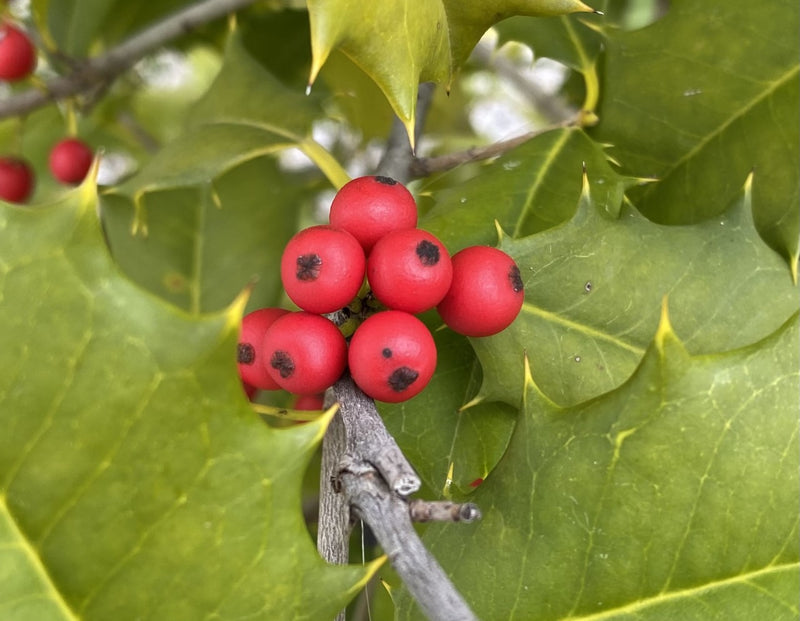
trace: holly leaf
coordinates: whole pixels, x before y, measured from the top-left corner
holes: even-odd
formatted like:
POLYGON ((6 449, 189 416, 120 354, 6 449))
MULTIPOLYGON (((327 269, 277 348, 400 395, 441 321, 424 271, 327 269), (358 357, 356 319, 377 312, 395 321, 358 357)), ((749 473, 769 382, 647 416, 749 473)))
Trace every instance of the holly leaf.
POLYGON ((95 213, 96 195, 91 180, 57 203, 32 210, 1 204, 0 295, 0 423, 0 603, 3 619, 93 619, 304 618, 331 618, 354 594, 377 567, 328 567, 315 552, 300 511, 302 476, 330 418, 280 431, 264 425, 247 404, 235 368, 235 351, 243 299, 219 314, 192 317, 140 290, 123 277, 109 258, 95 213))
POLYGON ((274 154, 291 147, 299 148, 326 174, 336 187, 343 185, 349 178, 332 156, 309 137, 312 123, 323 113, 317 101, 287 87, 254 58, 243 45, 239 32, 230 35, 221 69, 205 95, 194 106, 187 119, 187 127, 182 138, 166 145, 150 161, 140 174, 116 188, 115 192, 138 198, 145 192, 195 185, 208 180, 242 163, 267 154, 274 154))
POLYGON ((307 184, 292 183, 291 174, 281 169, 276 157, 288 148, 299 147, 339 186, 349 177, 322 147, 309 138, 312 123, 321 112, 317 102, 288 88, 268 72, 244 47, 238 34, 232 35, 222 68, 216 80, 190 113, 189 124, 182 134, 159 150, 137 175, 107 192, 103 198, 104 221, 115 257, 134 280, 161 296, 194 313, 224 308, 248 282, 258 281, 251 303, 255 306, 275 305, 282 293, 276 268, 283 248, 296 229, 302 203, 312 193, 307 184))
POLYGON ((592 12, 591 8, 579 0, 537 0, 521 2, 514 0, 495 0, 478 4, 461 2, 457 0, 434 0, 422 3, 410 3, 404 0, 395 0, 378 4, 357 2, 350 0, 310 0, 308 6, 311 30, 312 62, 309 84, 313 83, 332 51, 338 48, 347 55, 373 79, 384 93, 396 114, 406 127, 412 142, 418 86, 419 82, 430 81, 447 84, 483 34, 495 23, 512 15, 552 16, 575 12, 592 12))
POLYGON ((738 193, 737 181, 755 169, 760 182, 754 187, 757 226, 769 243, 787 258, 797 280, 798 241, 800 237, 800 216, 796 206, 800 197, 800 152, 797 139, 800 129, 797 110, 800 105, 800 44, 796 35, 800 22, 796 4, 787 0, 762 5, 743 0, 717 0, 700 4, 685 0, 676 0, 665 17, 647 28, 631 32, 608 30, 602 88, 606 94, 598 110, 601 121, 591 136, 614 145, 611 153, 622 165, 623 173, 660 179, 630 196, 649 218, 664 223, 689 223, 715 215, 738 193))
POLYGON ((496 243, 497 237, 495 221, 512 237, 524 237, 562 223, 574 215, 581 193, 581 169, 584 164, 589 172, 589 181, 594 199, 599 208, 613 218, 618 215, 626 189, 635 183, 634 179, 622 177, 612 169, 602 148, 576 128, 547 131, 505 153, 490 165, 484 167, 476 177, 435 194, 435 205, 420 221, 420 226, 439 236, 452 253, 469 245, 496 243), (458 227, 451 226, 454 221, 458 221, 458 227))
POLYGON ((134 3, 117 0, 32 0, 31 9, 41 33, 49 45, 68 55, 80 57, 86 57, 93 47, 107 47, 118 42, 127 35, 158 19, 163 17, 189 4, 188 0, 163 0, 157 3, 134 3))
POLYGON ((503 453, 514 419, 495 402, 518 403, 522 389, 524 353, 531 359, 542 391, 560 405, 573 405, 608 392, 626 381, 639 363, 658 322, 662 297, 669 293, 678 329, 691 353, 712 353, 744 346, 766 337, 798 309, 797 290, 782 259, 762 241, 752 222, 752 186, 749 180, 739 197, 720 217, 695 225, 679 227, 653 224, 629 205, 621 205, 622 193, 631 182, 612 172, 600 150, 578 130, 560 130, 539 137, 499 159, 480 176, 438 196, 437 205, 420 224, 446 240, 451 251, 470 244, 492 244, 497 238, 485 205, 493 205, 492 215, 516 232, 536 228, 535 208, 566 209, 570 198, 579 200, 570 220, 541 232, 516 239, 503 235, 499 246, 515 258, 524 277, 526 300, 519 317, 509 328, 492 337, 469 339, 474 355, 467 349, 467 339, 441 329, 440 319, 427 318, 436 338, 441 370, 422 394, 404 404, 380 407, 387 424, 428 485, 446 491, 449 479, 463 491, 477 478, 484 478, 503 453), (588 153, 604 169, 598 176, 587 170, 582 191, 571 179, 588 153))
POLYGON ((282 286, 277 268, 283 248, 296 229, 299 212, 296 206, 305 200, 306 189, 286 182, 287 176, 272 158, 262 157, 242 164, 216 178, 212 187, 207 185, 144 193, 139 204, 147 215, 147 235, 132 235, 130 227, 137 217, 135 203, 126 197, 110 194, 102 199, 102 212, 114 256, 129 277, 155 294, 192 313, 215 311, 224 308, 249 284, 253 285, 247 308, 277 306, 282 298, 282 286))
MULTIPOLYGON (((505 457, 472 497, 483 510, 483 521, 457 529, 436 525, 427 530, 423 538, 480 618, 486 621, 525 619, 773 619, 779 621, 797 618, 798 556, 798 391, 800 384, 797 341, 800 333, 797 313, 765 341, 725 354, 690 356, 663 314, 653 342, 630 380, 612 392, 572 408, 562 409, 543 396, 534 380, 539 370, 526 368, 520 419, 505 457)), ((400 598, 400 619, 413 619, 419 615, 406 596, 400 598)))
POLYGON ((625 204, 618 220, 606 218, 595 205, 586 181, 577 213, 569 222, 539 234, 516 240, 504 236, 499 246, 515 258, 523 274, 526 296, 520 315, 511 326, 496 336, 471 340, 485 372, 480 396, 513 404, 520 397, 523 350, 539 372, 537 383, 548 396, 561 405, 575 404, 608 391, 623 383, 638 365, 658 320, 661 297, 669 294, 678 329, 691 353, 708 353, 740 347, 765 337, 797 310, 797 290, 783 260, 762 241, 752 222, 752 188, 758 181, 748 183, 729 209, 718 217, 695 225, 679 227, 655 224, 625 204))

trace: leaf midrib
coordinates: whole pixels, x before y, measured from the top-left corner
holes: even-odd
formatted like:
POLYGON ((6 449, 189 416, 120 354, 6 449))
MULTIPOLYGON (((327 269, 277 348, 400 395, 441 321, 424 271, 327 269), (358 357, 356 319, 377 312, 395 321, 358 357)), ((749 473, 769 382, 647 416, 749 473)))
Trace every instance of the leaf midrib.
POLYGON ((572 134, 571 130, 566 130, 551 147, 548 151, 547 156, 539 170, 527 194, 526 199, 518 218, 513 234, 514 239, 520 235, 522 225, 525 221, 532 207, 534 197, 538 192, 550 169, 572 134))
POLYGON ((597 621, 625 614, 632 614, 647 608, 687 598, 695 597, 705 592, 738 584, 745 584, 756 578, 786 571, 796 571, 800 566, 800 562, 794 562, 777 565, 770 565, 760 569, 713 581, 702 585, 678 590, 668 593, 659 593, 647 598, 638 600, 622 606, 587 615, 566 617, 561 621, 597 621))
MULTIPOLYGON (((745 103, 745 105, 738 109, 719 125, 716 129, 709 133, 699 141, 687 152, 673 163, 658 180, 662 182, 703 150, 706 146, 723 133, 734 123, 743 118, 754 108, 790 81, 800 70, 800 63, 792 67, 775 81, 758 96, 745 103)), ((650 184, 644 193, 645 195, 657 190, 659 184, 650 184)))
POLYGON ((596 329, 584 324, 568 319, 563 316, 541 308, 526 302, 523 305, 522 311, 542 318, 552 323, 583 333, 589 337, 605 341, 631 352, 639 356, 644 356, 645 349, 625 341, 620 338, 596 329))
POLYGON ((19 542, 19 547, 25 554, 41 581, 46 587, 45 595, 55 602, 58 607, 64 614, 64 618, 74 621, 81 621, 56 587, 36 548, 31 544, 12 516, 7 503, 5 493, 0 493, 0 510, 7 518, 7 522, 15 539, 19 542))

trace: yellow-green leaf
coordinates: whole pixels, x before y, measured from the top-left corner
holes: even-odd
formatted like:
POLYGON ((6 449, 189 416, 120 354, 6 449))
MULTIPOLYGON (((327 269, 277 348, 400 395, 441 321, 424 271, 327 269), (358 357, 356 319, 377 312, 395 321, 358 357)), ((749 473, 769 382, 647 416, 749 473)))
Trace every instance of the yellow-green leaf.
POLYGON ((140 290, 121 275, 108 254, 97 218, 94 188, 89 180, 58 203, 30 210, 0 203, 0 417, 0 618, 7 620, 131 620, 144 618, 194 621, 198 619, 331 619, 377 567, 330 567, 317 555, 301 514, 301 486, 304 472, 324 431, 327 419, 282 431, 266 427, 247 403, 235 368, 235 351, 243 299, 219 314, 192 317, 140 290))
POLYGON ((359 2, 355 0, 308 0, 313 58, 309 82, 313 83, 332 50, 340 49, 377 82, 412 138, 418 86, 423 80, 448 84, 479 39, 492 24, 513 15, 550 16, 576 12, 592 12, 591 8, 579 0, 496 0, 480 3, 463 2, 459 0, 425 0, 418 2, 395 0, 379 3, 359 2))

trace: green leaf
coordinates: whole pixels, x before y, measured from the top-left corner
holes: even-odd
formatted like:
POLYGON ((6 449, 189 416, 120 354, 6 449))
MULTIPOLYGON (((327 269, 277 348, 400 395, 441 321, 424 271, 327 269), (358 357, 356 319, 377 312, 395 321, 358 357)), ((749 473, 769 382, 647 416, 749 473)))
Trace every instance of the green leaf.
POLYGON ((219 51, 206 45, 199 45, 186 50, 182 58, 185 68, 179 84, 167 87, 160 83, 145 82, 129 92, 123 91, 121 99, 114 101, 114 92, 109 99, 113 107, 106 119, 109 126, 115 127, 119 120, 119 116, 128 113, 133 114, 143 129, 159 144, 166 144, 177 138, 183 129, 185 118, 191 107, 208 89, 220 70, 222 59, 219 51))
MULTIPOLYGON (((517 404, 522 390, 523 360, 526 352, 537 372, 537 382, 547 396, 562 405, 573 405, 612 390, 627 380, 641 360, 658 319, 663 296, 669 294, 679 330, 692 353, 710 353, 745 346, 768 335, 798 309, 797 290, 782 259, 762 242, 751 221, 751 183, 723 215, 701 224, 681 227, 653 224, 630 206, 623 206, 617 219, 610 216, 627 182, 609 169, 599 148, 593 159, 608 170, 597 177, 587 170, 588 185, 572 218, 559 226, 515 240, 503 237, 500 247, 514 256, 525 278, 526 300, 519 318, 507 329, 494 337, 470 339, 475 355, 466 350, 464 339, 446 330, 435 332, 440 361, 432 383, 418 398, 401 405, 380 407, 389 427, 431 488, 441 491, 453 464, 455 485, 462 490, 477 477, 483 478, 502 453, 513 422, 495 400, 517 404)), ((591 144, 579 130, 562 130, 541 136, 501 158, 478 177, 447 193, 420 225, 447 240, 452 249, 476 243, 494 244, 496 237, 488 212, 512 228, 524 220, 530 194, 559 191, 565 194, 541 203, 567 207, 569 194, 581 190, 568 184, 570 162, 576 177, 591 144), (523 171, 539 170, 535 180, 523 171), (511 201, 513 208, 500 207, 511 201)), ((442 325, 435 319, 428 319, 433 330, 442 325)))
POLYGON ((106 47, 118 42, 123 38, 147 24, 173 12, 182 7, 191 3, 186 0, 162 0, 157 3, 142 3, 117 0, 32 0, 32 11, 48 43, 56 46, 60 52, 73 56, 84 57, 95 51, 97 47, 106 47))
MULTIPOLYGON (((563 16, 567 14, 593 12, 593 8, 578 0, 495 0, 479 3, 460 2, 456 0, 443 0, 448 17, 453 49, 453 64, 454 72, 465 61, 478 41, 491 26, 507 18, 514 16, 545 17, 563 16)), ((553 24, 553 20, 542 20, 543 24, 553 24)))
POLYGON ((743 0, 715 0, 701 4, 685 0, 674 0, 667 16, 649 27, 633 32, 608 30, 601 104, 598 112, 601 121, 592 136, 615 145, 610 153, 622 164, 624 173, 660 179, 630 196, 647 217, 663 223, 688 223, 714 215, 738 192, 739 179, 755 169, 759 179, 755 191, 755 222, 769 243, 788 258, 796 275, 800 218, 797 206, 800 195, 800 121, 796 112, 800 104, 800 43, 796 35, 800 24, 800 13, 792 0, 761 4, 743 0))
POLYGON ((0 257, 0 424, 0 616, 5 619, 125 619, 332 618, 377 567, 328 567, 315 552, 299 509, 302 476, 329 419, 278 431, 265 426, 247 405, 235 369, 235 348, 243 300, 219 314, 193 318, 145 293, 122 277, 107 253, 95 213, 96 197, 90 181, 58 203, 32 210, 0 205, 3 240, 0 257))
POLYGON ((103 200, 106 227, 116 258, 134 280, 161 296, 192 312, 217 310, 227 305, 248 282, 258 281, 252 302, 254 306, 276 305, 280 296, 278 262, 283 247, 295 230, 303 200, 309 189, 293 181, 290 174, 280 169, 275 156, 288 148, 299 147, 327 173, 334 184, 341 185, 349 178, 331 156, 309 138, 312 122, 321 112, 317 102, 283 85, 245 50, 237 34, 232 36, 219 76, 191 112, 188 129, 154 155, 137 175, 107 192, 103 200))
POLYGON ((140 195, 146 191, 196 185, 251 159, 291 147, 299 148, 339 187, 350 179, 339 165, 322 147, 309 138, 313 121, 323 113, 317 101, 287 87, 261 65, 244 47, 238 33, 233 33, 229 39, 222 67, 212 85, 190 112, 184 137, 164 146, 140 173, 114 191, 131 196, 140 195))
POLYGON ((418 87, 419 82, 430 81, 447 84, 480 38, 491 25, 511 15, 519 14, 539 16, 591 11, 593 10, 579 0, 495 0, 478 4, 462 2, 458 0, 430 0, 412 3, 405 0, 377 3, 365 3, 352 0, 310 0, 308 4, 313 58, 309 83, 313 83, 333 49, 339 49, 352 58, 381 88, 396 114, 405 125, 412 140, 418 87))
POLYGON ((574 218, 563 225, 520 240, 503 239, 500 247, 515 258, 523 275, 526 297, 520 317, 498 336, 471 340, 485 372, 481 393, 488 399, 501 399, 510 404, 518 402, 521 386, 523 352, 527 351, 543 392, 562 406, 574 404, 611 390, 627 379, 639 362, 658 321, 661 299, 668 294, 678 330, 691 353, 709 353, 740 347, 765 337, 783 323, 798 307, 797 291, 784 261, 762 241, 754 227, 751 214, 751 183, 724 214, 696 225, 679 227, 654 224, 626 205, 617 221, 601 215, 590 194, 584 193, 574 218))
POLYGON ((586 163, 594 200, 610 217, 618 214, 625 190, 635 181, 622 177, 611 168, 603 150, 581 131, 573 128, 546 132, 506 153, 471 180, 435 194, 436 205, 421 219, 420 226, 439 236, 452 253, 468 245, 496 243, 497 236, 494 220, 512 237, 524 237, 551 227, 568 219, 574 214, 581 192, 581 166, 586 163), (451 226, 454 221, 459 222, 457 227, 451 226))
MULTIPOLYGON (((796 620, 798 613, 798 470, 798 315, 760 343, 725 354, 690 357, 664 315, 652 345, 633 376, 621 388, 574 408, 561 409, 541 395, 528 370, 519 422, 505 457, 472 498, 484 511, 481 523, 459 527, 432 525, 423 538, 483 621, 571 619, 742 619, 796 620)), ((412 619, 418 615, 405 596, 399 618, 412 619)))
POLYGON ((271 157, 262 157, 244 163, 217 177, 212 185, 201 183, 195 187, 171 189, 144 193, 140 203, 147 222, 147 235, 131 235, 131 223, 136 220, 136 207, 131 199, 118 195, 106 195, 102 201, 103 220, 114 256, 128 276, 149 290, 176 305, 193 313, 213 311, 226 307, 249 284, 254 284, 248 306, 252 308, 278 305, 283 294, 278 267, 283 247, 296 229, 299 213, 297 206, 304 200, 305 189, 289 182, 287 177, 271 157))

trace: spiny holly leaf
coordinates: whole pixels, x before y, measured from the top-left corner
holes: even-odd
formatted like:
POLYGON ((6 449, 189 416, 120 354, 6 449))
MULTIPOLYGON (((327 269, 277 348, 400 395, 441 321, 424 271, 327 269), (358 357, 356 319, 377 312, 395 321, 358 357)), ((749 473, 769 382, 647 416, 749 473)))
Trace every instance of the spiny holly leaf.
POLYGON ((581 168, 584 163, 589 173, 589 181, 596 204, 610 216, 617 217, 625 192, 636 180, 622 177, 611 168, 603 150, 580 130, 572 128, 545 132, 500 157, 473 179, 435 195, 436 205, 421 220, 420 226, 438 235, 452 252, 476 244, 495 244, 497 237, 494 219, 513 237, 524 237, 562 223, 574 214, 581 192, 581 168), (451 226, 454 221, 459 222, 457 227, 451 226))
POLYGON ((193 313, 216 311, 228 305, 246 285, 254 284, 248 307, 277 306, 282 293, 278 264, 283 247, 296 229, 299 212, 297 206, 303 202, 305 189, 287 181, 287 176, 271 157, 261 157, 245 163, 217 177, 212 188, 207 185, 145 193, 140 201, 147 215, 148 235, 132 235, 129 227, 136 217, 134 203, 126 197, 115 195, 103 196, 102 209, 104 223, 115 258, 129 277, 161 297, 193 313))
POLYGON ((471 340, 484 370, 483 396, 513 404, 520 395, 523 351, 527 351, 543 391, 556 402, 567 406, 601 394, 621 384, 636 369, 658 320, 661 297, 669 293, 678 329, 692 354, 722 351, 752 343, 775 330, 798 306, 797 292, 784 261, 762 241, 753 225, 751 213, 752 187, 749 180, 743 193, 723 214, 699 224, 680 227, 653 224, 631 207, 624 205, 618 221, 602 216, 585 184, 578 211, 569 223, 517 241, 504 236, 500 247, 516 259, 523 276, 527 296, 519 317, 510 327, 494 337, 471 340))
MULTIPOLYGON (((445 239, 452 250, 474 243, 493 243, 497 238, 486 215, 486 204, 506 226, 522 228, 537 204, 567 209, 569 200, 579 199, 578 211, 565 224, 518 240, 502 239, 501 247, 515 257, 525 278, 526 302, 515 324, 496 336, 470 340, 482 369, 477 368, 464 339, 447 331, 435 333, 441 360, 433 380, 422 394, 407 404, 380 407, 388 425, 430 487, 442 490, 452 463, 455 483, 460 489, 492 469, 492 463, 501 455, 514 421, 493 400, 514 404, 520 398, 523 352, 532 359, 541 389, 555 401, 568 406, 601 394, 625 382, 639 362, 658 320, 661 298, 669 292, 680 330, 692 352, 703 353, 742 347, 768 335, 797 309, 797 291, 783 262, 760 238, 751 221, 751 183, 725 214, 702 224, 680 227, 654 224, 626 205, 617 220, 613 217, 628 181, 611 171, 600 151, 579 131, 565 130, 543 135, 497 161, 480 176, 447 193, 420 225, 445 239), (607 170, 599 176, 588 170, 583 191, 569 178, 579 176, 581 156, 591 154, 607 170), (472 402, 481 404, 477 411, 459 409, 472 402), (519 171, 537 171, 534 176, 519 171), (481 391, 473 401, 477 385, 481 391)), ((428 321, 433 330, 442 325, 435 318, 428 321)))
POLYGON ((182 138, 169 144, 156 154, 141 173, 118 188, 116 192, 138 197, 144 192, 198 184, 255 157, 280 151, 289 147, 298 147, 321 168, 337 187, 350 180, 335 160, 309 137, 312 122, 323 113, 316 101, 286 87, 251 56, 243 46, 238 33, 232 33, 219 74, 204 97, 195 105, 188 119, 189 125, 182 138))
POLYGON ((460 2, 456 0, 443 0, 448 17, 452 43, 453 65, 454 71, 465 61, 478 41, 491 26, 505 19, 513 16, 552 17, 575 13, 591 13, 595 10, 586 4, 577 0, 495 0, 479 3, 460 2))
POLYGON ((375 81, 384 93, 398 117, 404 123, 413 142, 413 134, 418 84, 424 80, 447 84, 480 38, 491 25, 512 15, 552 16, 575 12, 592 12, 591 8, 579 0, 494 0, 477 4, 455 0, 429 0, 421 3, 402 0, 378 3, 367 3, 350 0, 310 0, 308 4, 313 57, 309 83, 313 83, 332 50, 341 49, 375 81))
POLYGON ((89 180, 57 205, 28 210, 0 204, 3 243, 0 253, 0 459, 0 599, 0 616, 5 619, 196 619, 210 617, 222 619, 332 618, 377 567, 328 567, 316 554, 299 510, 302 474, 325 428, 326 420, 278 432, 264 425, 247 405, 234 366, 235 347, 243 301, 217 315, 193 318, 139 290, 119 274, 107 253, 95 214, 96 196, 89 180))
POLYGON ((702 4, 688 0, 675 0, 663 20, 636 32, 608 31, 604 78, 601 88, 605 94, 598 112, 601 121, 592 136, 615 145, 611 152, 628 174, 661 179, 631 196, 646 216, 664 223, 688 223, 714 215, 738 192, 738 180, 755 168, 760 182, 755 187, 756 223, 768 242, 788 258, 796 277, 800 217, 797 206, 800 195, 800 120, 796 112, 800 106, 800 43, 796 35, 800 24, 800 13, 792 0, 781 0, 764 4, 743 0, 713 0, 702 4))
POLYGON ((103 206, 106 227, 115 256, 130 276, 148 289, 193 312, 217 310, 227 305, 247 283, 259 279, 251 302, 257 306, 275 305, 280 293, 279 273, 274 269, 283 247, 296 228, 301 203, 310 190, 291 182, 291 176, 280 169, 274 156, 290 147, 299 146, 340 186, 348 177, 330 155, 308 137, 312 122, 321 111, 314 101, 280 83, 245 51, 237 34, 232 36, 220 74, 191 114, 190 125, 180 136, 157 153, 139 174, 104 195, 103 206))
MULTIPOLYGON (((725 619, 789 621, 798 617, 798 459, 798 315, 765 340, 732 353, 690 357, 663 316, 655 339, 634 375, 619 389, 571 409, 561 409, 542 396, 528 371, 520 419, 505 457, 472 498, 483 510, 482 522, 457 529, 432 526, 423 538, 482 620, 725 619)), ((407 598, 402 598, 400 619, 418 618, 407 598)))

